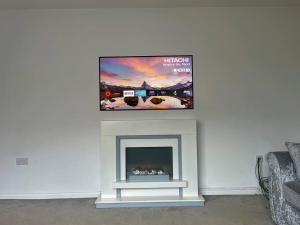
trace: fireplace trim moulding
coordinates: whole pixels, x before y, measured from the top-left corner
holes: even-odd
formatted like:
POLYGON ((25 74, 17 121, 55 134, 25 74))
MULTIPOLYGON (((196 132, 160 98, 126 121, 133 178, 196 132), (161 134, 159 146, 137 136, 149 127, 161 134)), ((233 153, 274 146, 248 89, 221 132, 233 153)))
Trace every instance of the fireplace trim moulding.
POLYGON ((128 181, 130 182, 125 181, 121 181, 113 182, 112 187, 115 189, 135 189, 139 188, 143 189, 154 188, 185 188, 188 186, 188 182, 184 180, 172 180, 170 181, 160 181, 154 182, 156 181, 150 182, 136 182, 128 181))

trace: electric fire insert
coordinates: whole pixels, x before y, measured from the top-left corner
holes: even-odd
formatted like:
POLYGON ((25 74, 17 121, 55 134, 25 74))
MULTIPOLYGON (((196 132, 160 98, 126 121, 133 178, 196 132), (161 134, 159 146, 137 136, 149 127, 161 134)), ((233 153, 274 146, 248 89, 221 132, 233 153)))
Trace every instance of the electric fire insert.
POLYGON ((166 146, 168 147, 126 147, 126 181, 141 181, 145 182, 147 181, 151 182, 152 181, 168 181, 173 179, 173 154, 172 147, 166 146))

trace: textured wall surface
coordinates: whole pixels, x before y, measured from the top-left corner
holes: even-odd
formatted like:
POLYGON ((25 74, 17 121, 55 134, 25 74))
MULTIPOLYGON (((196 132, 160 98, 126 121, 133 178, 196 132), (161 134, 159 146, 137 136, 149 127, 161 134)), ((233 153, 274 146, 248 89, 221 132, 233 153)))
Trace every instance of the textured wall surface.
POLYGON ((0 11, 0 186, 0 195, 5 196, 44 194, 62 195, 75 193, 87 196, 99 192, 99 178, 100 120, 160 119, 196 119, 198 123, 199 181, 201 188, 210 193, 231 193, 238 191, 253 190, 257 185, 254 173, 255 156, 271 151, 284 150, 284 141, 300 142, 299 119, 300 110, 299 99, 300 68, 299 64, 300 54, 300 8, 234 8, 162 9, 110 9, 88 10, 34 10, 0 11), (98 57, 113 55, 155 55, 158 54, 194 54, 194 79, 195 109, 186 111, 163 111, 99 112, 98 101, 98 57), (29 157, 29 166, 15 166, 15 157, 29 157))

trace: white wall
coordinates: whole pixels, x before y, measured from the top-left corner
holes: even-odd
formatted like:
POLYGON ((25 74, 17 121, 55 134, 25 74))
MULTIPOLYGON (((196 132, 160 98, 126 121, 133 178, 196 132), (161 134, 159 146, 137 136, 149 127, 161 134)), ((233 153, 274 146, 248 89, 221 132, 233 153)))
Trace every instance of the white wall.
POLYGON ((199 158, 200 186, 208 193, 231 193, 238 190, 251 191, 257 185, 254 174, 255 155, 273 151, 284 150, 284 141, 300 141, 300 87, 300 8, 234 8, 164 9, 122 9, 23 11, 0 11, 0 196, 4 197, 25 196, 32 197, 51 193, 55 196, 93 196, 100 191, 99 176, 99 120, 157 119, 192 118, 199 122, 199 158), (112 55, 152 55, 155 54, 194 54, 194 75, 195 109, 184 111, 158 111, 102 112, 98 111, 98 57, 112 55), (15 157, 29 157, 29 167, 15 166, 15 157))

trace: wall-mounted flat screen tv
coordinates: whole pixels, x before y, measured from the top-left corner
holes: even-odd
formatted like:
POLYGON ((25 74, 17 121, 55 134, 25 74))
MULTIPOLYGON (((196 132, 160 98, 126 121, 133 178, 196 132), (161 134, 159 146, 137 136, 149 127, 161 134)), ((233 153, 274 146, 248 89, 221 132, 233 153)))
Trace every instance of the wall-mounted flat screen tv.
POLYGON ((107 57, 99 57, 99 64, 100 92, 100 111, 106 111, 133 110, 158 110, 181 109, 193 109, 193 55, 167 55, 165 56, 129 56, 107 57))

